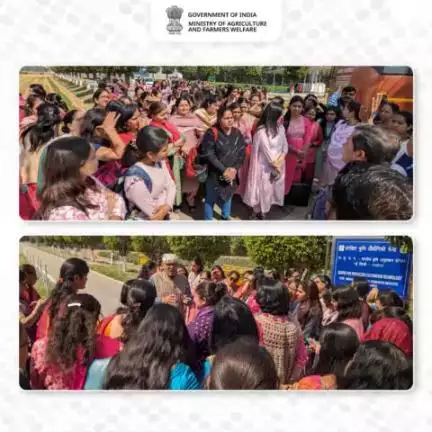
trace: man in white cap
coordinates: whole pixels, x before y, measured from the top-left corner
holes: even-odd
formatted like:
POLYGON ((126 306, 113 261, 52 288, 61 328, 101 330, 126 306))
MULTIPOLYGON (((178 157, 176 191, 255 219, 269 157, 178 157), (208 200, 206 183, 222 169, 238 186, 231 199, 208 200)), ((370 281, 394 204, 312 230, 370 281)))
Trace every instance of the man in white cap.
POLYGON ((191 297, 191 290, 187 278, 183 275, 177 273, 177 269, 178 259, 176 255, 172 254, 164 254, 162 260, 161 271, 154 274, 151 278, 156 288, 157 296, 163 303, 167 303, 179 307, 182 313, 184 313, 184 306, 190 303, 191 297))

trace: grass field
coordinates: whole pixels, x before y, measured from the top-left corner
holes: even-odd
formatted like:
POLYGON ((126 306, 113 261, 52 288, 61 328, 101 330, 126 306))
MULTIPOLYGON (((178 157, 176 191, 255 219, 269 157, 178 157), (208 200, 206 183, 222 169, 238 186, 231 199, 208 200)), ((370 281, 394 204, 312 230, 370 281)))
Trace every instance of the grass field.
POLYGON ((32 84, 36 83, 42 85, 48 93, 58 93, 68 106, 69 109, 80 108, 88 109, 93 105, 90 103, 85 103, 84 100, 88 98, 88 95, 81 98, 76 95, 60 80, 56 78, 51 74, 39 74, 36 73, 32 74, 20 74, 19 87, 19 91, 23 96, 27 96, 29 87, 32 84))

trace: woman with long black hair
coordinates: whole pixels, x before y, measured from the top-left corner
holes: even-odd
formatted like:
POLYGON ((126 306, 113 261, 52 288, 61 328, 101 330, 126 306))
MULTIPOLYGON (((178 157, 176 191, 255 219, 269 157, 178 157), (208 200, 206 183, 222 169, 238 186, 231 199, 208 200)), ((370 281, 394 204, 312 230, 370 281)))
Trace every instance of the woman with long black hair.
POLYGON ((323 137, 323 141, 322 145, 318 148, 316 153, 315 170, 314 176, 320 184, 323 171, 323 167, 325 160, 327 156, 327 150, 329 145, 337 123, 339 120, 339 110, 337 107, 329 106, 325 108, 325 113, 320 124, 322 131, 323 137))
POLYGON ((94 297, 88 294, 77 293, 67 296, 59 305, 59 312, 54 316, 48 336, 37 340, 33 346, 31 356, 31 383, 33 389, 80 390, 84 388, 88 369, 93 360, 111 357, 119 351, 120 343, 113 339, 96 334, 96 326, 101 310, 101 305, 94 297))
POLYGON ((40 207, 38 211, 38 218, 45 220, 86 220, 123 219, 125 215, 125 205, 123 199, 118 195, 107 189, 93 177, 97 167, 97 162, 95 151, 86 139, 78 137, 67 136, 59 138, 48 147, 46 158, 43 169, 44 183, 41 191, 38 196, 40 200, 40 207))
POLYGON ((80 136, 81 130, 81 125, 83 120, 86 113, 84 109, 73 109, 68 111, 63 118, 63 125, 60 131, 64 134, 69 134, 75 136, 80 136))
POLYGON ((346 366, 353 357, 357 350, 359 345, 359 340, 355 331, 348 325, 341 323, 332 323, 324 328, 320 336, 319 343, 314 346, 315 352, 315 365, 313 369, 313 374, 302 379, 291 387, 296 390, 322 390, 337 389, 338 383, 343 378, 346 366))
POLYGON ((333 294, 333 304, 338 314, 337 321, 343 323, 350 325, 356 332, 360 340, 362 340, 364 335, 364 327, 362 319, 362 308, 359 295, 353 287, 347 286, 335 290, 333 294))
POLYGON ((154 304, 156 297, 156 290, 154 284, 146 280, 140 279, 135 279, 126 282, 121 291, 121 298, 122 306, 117 309, 115 313, 104 318, 98 325, 98 333, 114 339, 119 339, 123 344, 132 338, 141 322, 145 317, 148 311, 154 304))
POLYGON ((314 343, 312 347, 315 352, 315 358, 312 375, 306 376, 292 386, 291 389, 296 390, 336 390, 340 384, 343 378, 347 364, 351 361, 359 346, 360 342, 355 331, 348 325, 340 323, 332 323, 323 329, 318 343, 314 343))
POLYGON ((20 214, 23 219, 32 219, 39 206, 39 201, 37 197, 37 186, 40 167, 40 162, 47 143, 58 135, 58 126, 61 121, 60 112, 57 106, 49 103, 42 103, 37 109, 37 121, 22 132, 22 147, 20 173, 20 214))
POLYGON ((413 384, 413 368, 412 361, 406 356, 402 350, 392 343, 378 340, 372 340, 361 343, 354 356, 347 366, 342 382, 338 388, 352 390, 407 390, 411 388, 413 384))
POLYGON ((288 150, 288 145, 284 128, 279 121, 282 116, 283 111, 279 104, 271 101, 265 108, 259 120, 256 132, 253 138, 252 152, 251 157, 247 184, 243 200, 247 205, 253 209, 253 219, 264 219, 266 215, 270 210, 273 205, 283 206, 284 202, 285 188, 285 160, 288 150))
POLYGON ((96 155, 98 160, 101 161, 95 176, 101 183, 111 189, 113 189, 117 181, 123 172, 135 162, 134 157, 135 152, 133 146, 135 142, 137 133, 143 123, 137 104, 127 103, 116 100, 109 103, 106 108, 106 114, 100 127, 96 127, 95 131, 102 140, 100 143, 95 143, 96 155))
POLYGON ((138 132, 135 147, 135 152, 136 162, 124 174, 122 187, 124 195, 127 201, 128 211, 128 218, 132 219, 147 220, 163 220, 169 218, 174 206, 176 186, 170 174, 167 159, 169 140, 168 134, 161 128, 150 126, 146 126, 138 132))
POLYGON ((157 304, 150 309, 140 325, 134 337, 125 345, 123 350, 111 360, 107 368, 105 380, 105 388, 116 390, 160 390, 164 389, 179 390, 199 389, 199 385, 195 373, 197 368, 192 344, 182 316, 177 308, 167 304, 157 304))
POLYGON ((297 298, 299 305, 297 313, 297 317, 303 331, 303 336, 306 338, 318 339, 321 332, 321 325, 323 318, 322 305, 319 296, 319 291, 317 285, 314 281, 311 280, 306 283, 301 281, 297 289, 297 298))
POLYGON ((285 195, 289 194, 294 181, 300 181, 305 167, 305 163, 312 136, 312 126, 310 121, 303 115, 304 107, 304 101, 301 96, 295 95, 290 100, 288 109, 284 117, 284 126, 286 130, 286 136, 288 144, 288 153, 286 157, 285 178, 285 195))
POLYGON ((58 281, 50 294, 47 306, 43 312, 41 317, 38 322, 36 340, 45 337, 48 333, 50 326, 50 324, 59 311, 61 303, 70 295, 76 293, 81 290, 85 289, 89 268, 88 264, 84 260, 77 258, 70 258, 63 263, 60 269, 58 281))
POLYGON ((80 131, 80 136, 88 140, 92 145, 96 151, 96 158, 102 163, 119 160, 123 157, 126 145, 119 135, 119 133, 116 128, 120 115, 114 111, 108 113, 104 110, 100 108, 92 108, 86 112, 82 120, 80 131))

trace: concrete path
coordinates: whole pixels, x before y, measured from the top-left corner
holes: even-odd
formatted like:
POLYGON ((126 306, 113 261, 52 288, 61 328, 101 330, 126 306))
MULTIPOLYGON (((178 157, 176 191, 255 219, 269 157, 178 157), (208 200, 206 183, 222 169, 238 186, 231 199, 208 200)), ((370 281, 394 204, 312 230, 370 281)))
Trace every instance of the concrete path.
MULTIPOLYGON (((122 286, 122 282, 120 282, 94 271, 91 271, 88 276, 87 286, 84 292, 91 294, 96 297, 102 306, 102 313, 106 315, 114 312, 119 304, 120 291, 122 286)), ((50 279, 54 282, 58 279, 60 267, 64 261, 64 259, 36 248, 27 244, 20 244, 20 251, 29 261, 34 262, 39 260, 46 269, 50 279)), ((44 268, 38 270, 44 271, 44 268)))
MULTIPOLYGON (((282 207, 274 206, 272 208, 267 216, 268 220, 306 220, 306 214, 310 211, 313 201, 312 196, 308 207, 302 207, 286 206, 282 207)), ((203 220, 204 212, 203 198, 198 198, 196 204, 196 210, 192 214, 185 203, 182 204, 181 210, 177 215, 178 220, 203 220)), ((233 200, 231 216, 231 220, 248 220, 251 214, 251 209, 246 206, 238 195, 234 195, 233 200)), ((216 204, 215 209, 215 218, 219 219, 221 213, 219 208, 216 204)))

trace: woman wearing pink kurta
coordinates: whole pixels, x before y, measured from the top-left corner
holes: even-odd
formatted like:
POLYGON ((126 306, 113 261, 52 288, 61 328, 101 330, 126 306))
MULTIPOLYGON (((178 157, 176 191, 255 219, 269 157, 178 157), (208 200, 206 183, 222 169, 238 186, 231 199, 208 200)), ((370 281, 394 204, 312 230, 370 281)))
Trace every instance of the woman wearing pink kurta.
POLYGON ((282 206, 284 202, 285 188, 285 160, 288 150, 288 146, 285 134, 285 128, 278 122, 283 112, 281 106, 273 102, 268 104, 265 108, 258 124, 257 130, 254 136, 249 171, 248 180, 244 196, 244 202, 249 206, 253 208, 254 218, 264 218, 274 204, 282 206))
POLYGON ((325 186, 332 185, 340 170, 345 166, 345 162, 343 160, 343 147, 347 140, 352 134, 357 124, 361 123, 360 122, 359 114, 361 105, 355 101, 349 101, 344 107, 342 112, 343 120, 341 120, 336 124, 327 152, 327 157, 323 169, 322 184, 325 186))
POLYGON ((306 107, 304 115, 311 121, 311 144, 307 153, 306 160, 305 177, 310 181, 314 179, 316 160, 316 156, 318 149, 323 143, 323 132, 320 124, 316 120, 316 109, 314 105, 306 107))
POLYGON ((304 170, 305 161, 311 138, 311 122, 302 115, 304 104, 303 100, 300 96, 296 95, 290 100, 289 108, 285 116, 284 122, 289 149, 286 159, 285 172, 285 196, 290 192, 293 182, 301 180, 300 168, 304 170))
POLYGON ((241 105, 242 99, 230 105, 233 114, 234 120, 234 127, 238 128, 242 134, 245 141, 246 147, 246 153, 244 162, 238 173, 239 179, 239 186, 236 191, 236 193, 243 197, 247 186, 249 169, 250 159, 252 148, 252 129, 256 121, 256 119, 247 113, 242 111, 241 105))
MULTIPOLYGON (((199 145, 202 135, 203 123, 196 115, 191 112, 192 102, 190 97, 182 97, 178 99, 175 105, 175 113, 170 120, 184 137, 185 141, 181 148, 181 154, 185 160, 189 157, 193 157, 199 145)), ((188 206, 192 211, 195 207, 195 199, 199 185, 197 178, 191 178, 186 176, 185 170, 182 171, 181 190, 186 195, 186 199, 188 206)))

